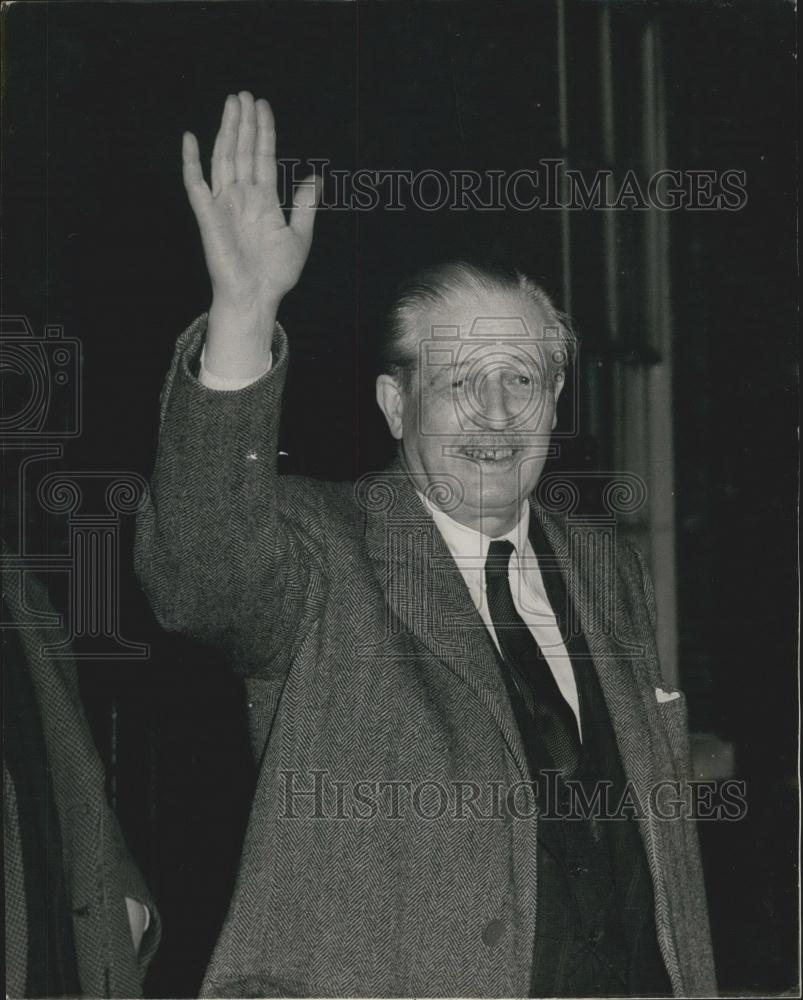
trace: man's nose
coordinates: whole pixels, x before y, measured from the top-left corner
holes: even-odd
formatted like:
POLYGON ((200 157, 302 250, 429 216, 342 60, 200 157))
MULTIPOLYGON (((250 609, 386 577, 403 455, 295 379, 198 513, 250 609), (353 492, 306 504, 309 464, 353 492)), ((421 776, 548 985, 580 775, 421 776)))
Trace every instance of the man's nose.
POLYGON ((482 380, 479 386, 475 403, 477 411, 476 418, 478 423, 496 429, 508 428, 515 419, 518 408, 507 391, 501 372, 493 372, 482 380))

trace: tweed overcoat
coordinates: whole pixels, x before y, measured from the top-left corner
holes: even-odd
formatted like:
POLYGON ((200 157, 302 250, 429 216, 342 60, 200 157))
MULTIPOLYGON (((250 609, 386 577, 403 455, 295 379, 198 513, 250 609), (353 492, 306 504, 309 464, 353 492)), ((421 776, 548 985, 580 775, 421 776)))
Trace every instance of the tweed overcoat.
MULTIPOLYGON (((138 525, 137 570, 162 626, 226 647, 234 667, 245 677, 259 775, 233 899, 202 989, 208 996, 488 996, 527 995, 536 925, 538 819, 527 795, 529 776, 525 754, 490 639, 445 544, 400 467, 351 485, 276 475, 278 421, 288 358, 287 338, 277 326, 271 372, 241 391, 216 393, 194 377, 207 322, 202 316, 180 338, 164 390, 156 471, 138 525), (489 808, 492 789, 521 793, 514 808, 489 808), (458 808, 467 787, 479 796, 477 810, 458 808)), ((595 538, 570 548, 564 522, 530 502, 567 581, 605 695, 627 778, 645 801, 654 782, 686 779, 690 766, 684 699, 656 700, 661 680, 654 638, 654 599, 640 557, 629 547, 617 550, 612 578, 586 559, 595 538)), ((638 820, 653 883, 658 941, 676 995, 709 996, 716 989, 697 837, 692 821, 662 822, 649 813, 638 820)))
MULTIPOLYGON (((153 899, 128 850, 120 826, 106 799, 106 775, 86 721, 67 635, 59 625, 45 587, 29 572, 21 573, 15 567, 15 556, 3 545, 3 590, 6 604, 18 628, 18 634, 39 707, 49 771, 61 834, 68 901, 71 911, 78 973, 83 997, 141 997, 145 972, 158 944, 160 930, 158 914, 153 899), (126 896, 147 905, 152 917, 138 952, 135 956, 125 901, 126 896), (57 659, 45 655, 45 647, 61 646, 57 659)), ((28 940, 22 847, 15 788, 8 769, 4 766, 4 843, 6 935, 6 996, 25 996, 28 940)))

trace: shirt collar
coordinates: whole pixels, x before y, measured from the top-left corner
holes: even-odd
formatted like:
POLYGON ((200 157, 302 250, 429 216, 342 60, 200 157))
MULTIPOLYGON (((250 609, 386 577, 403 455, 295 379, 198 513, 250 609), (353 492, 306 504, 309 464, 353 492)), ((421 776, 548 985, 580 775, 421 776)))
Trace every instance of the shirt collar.
POLYGON ((491 540, 507 540, 511 542, 517 554, 523 553, 528 537, 530 513, 529 503, 525 500, 522 505, 521 517, 518 522, 509 532, 495 538, 459 523, 437 507, 421 493, 416 491, 423 504, 432 516, 447 545, 454 556, 486 559, 491 540))

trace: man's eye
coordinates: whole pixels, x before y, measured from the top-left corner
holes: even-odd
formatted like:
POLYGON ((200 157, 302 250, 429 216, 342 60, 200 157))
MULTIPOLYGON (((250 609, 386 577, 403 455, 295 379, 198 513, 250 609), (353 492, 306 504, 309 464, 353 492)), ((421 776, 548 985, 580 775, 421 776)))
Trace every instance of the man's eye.
POLYGON ((506 379, 506 384, 511 391, 520 391, 525 389, 529 391, 534 383, 533 377, 529 374, 517 372, 510 372, 506 379))

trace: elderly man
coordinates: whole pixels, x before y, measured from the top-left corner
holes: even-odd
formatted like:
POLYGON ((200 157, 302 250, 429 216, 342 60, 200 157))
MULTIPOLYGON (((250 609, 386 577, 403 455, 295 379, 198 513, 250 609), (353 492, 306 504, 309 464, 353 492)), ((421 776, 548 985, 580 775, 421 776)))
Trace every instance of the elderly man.
POLYGON ((341 995, 706 995, 716 989, 695 828, 688 814, 663 822, 646 806, 657 783, 682 784, 689 766, 683 697, 663 688, 653 638, 654 608, 649 580, 636 552, 622 548, 608 574, 592 564, 593 537, 581 552, 569 547, 564 523, 533 500, 574 340, 544 291, 516 272, 453 262, 424 272, 402 289, 389 318, 376 398, 400 450, 392 468, 350 485, 276 475, 277 429, 290 342, 276 319, 281 298, 299 279, 312 239, 317 184, 307 180, 287 224, 276 194, 275 132, 269 105, 245 92, 227 99, 212 159, 211 189, 204 183, 195 136, 184 134, 184 182, 199 225, 213 289, 212 307, 180 339, 162 399, 162 429, 152 491, 138 530, 138 570, 162 625, 223 646, 246 681, 260 775, 234 896, 203 987, 210 996, 341 995))

